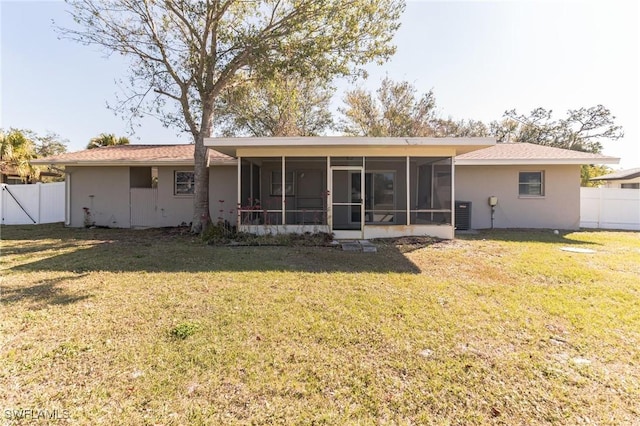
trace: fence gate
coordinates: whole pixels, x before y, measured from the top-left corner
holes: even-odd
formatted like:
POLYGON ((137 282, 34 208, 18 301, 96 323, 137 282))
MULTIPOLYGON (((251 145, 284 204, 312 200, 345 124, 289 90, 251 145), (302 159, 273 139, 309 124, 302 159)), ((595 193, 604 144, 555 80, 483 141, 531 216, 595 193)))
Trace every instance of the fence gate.
POLYGON ((158 197, 157 188, 130 188, 130 201, 131 227, 157 227, 157 201, 158 197))
POLYGON ((0 212, 1 220, 3 225, 32 224, 64 222, 65 210, 65 182, 57 182, 42 184, 44 183, 11 185, 1 184, 0 205, 0 212))

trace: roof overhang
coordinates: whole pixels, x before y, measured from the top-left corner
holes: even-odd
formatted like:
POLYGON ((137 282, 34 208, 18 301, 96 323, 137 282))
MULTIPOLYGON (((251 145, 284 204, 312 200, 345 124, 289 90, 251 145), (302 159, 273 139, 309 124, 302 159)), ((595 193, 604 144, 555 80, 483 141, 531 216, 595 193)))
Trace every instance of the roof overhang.
POLYGON ((31 161, 31 164, 38 165, 54 165, 77 166, 170 166, 174 165, 178 166, 193 165, 193 160, 189 161, 190 160, 164 160, 158 161, 142 160, 138 161, 134 160, 71 160, 40 160, 36 159, 31 161))
MULTIPOLYGON (((44 160, 33 159, 30 164, 39 165, 79 166, 115 167, 146 167, 167 166, 194 167, 194 159, 174 160, 142 160, 138 161, 134 160, 73 160, 44 160)), ((207 166, 224 165, 236 165, 238 161, 234 158, 226 158, 224 159, 209 159, 207 166)))
POLYGON ((352 148, 362 150, 362 155, 367 155, 367 150, 374 149, 379 152, 380 148, 416 147, 431 148, 447 148, 455 150, 456 155, 458 155, 493 146, 496 142, 495 138, 430 138, 408 137, 404 138, 398 137, 246 137, 242 138, 205 138, 204 145, 217 151, 236 158, 238 150, 248 150, 252 149, 261 150, 267 149, 275 151, 279 149, 298 149, 302 155, 305 148, 312 149, 352 148))
POLYGON ((607 177, 610 175, 605 175, 597 177, 591 178, 588 180, 595 181, 621 181, 634 180, 638 178, 640 178, 640 172, 635 172, 637 173, 632 173, 627 175, 623 175, 612 177, 607 177))
POLYGON ((454 163, 458 166, 478 166, 519 165, 576 165, 599 164, 618 164, 620 160, 619 158, 609 157, 600 157, 602 158, 580 159, 573 158, 569 159, 456 159, 454 163))

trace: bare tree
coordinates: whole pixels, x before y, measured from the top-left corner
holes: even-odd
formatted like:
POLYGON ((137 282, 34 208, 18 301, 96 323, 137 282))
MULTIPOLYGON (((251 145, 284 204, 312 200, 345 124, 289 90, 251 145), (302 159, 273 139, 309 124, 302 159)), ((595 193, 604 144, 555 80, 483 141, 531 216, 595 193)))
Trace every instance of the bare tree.
POLYGON ((525 142, 580 151, 592 152, 596 153, 602 150, 602 141, 620 139, 624 134, 621 126, 615 124, 615 118, 607 108, 602 105, 598 105, 594 107, 568 110, 566 118, 553 119, 553 111, 542 108, 536 108, 527 115, 517 113, 515 109, 506 111, 502 121, 491 123, 492 133, 498 138, 498 142, 525 142))
POLYGON ((279 136, 317 136, 331 128, 333 120, 329 106, 334 90, 330 85, 320 79, 278 73, 267 79, 253 80, 247 84, 235 86, 223 92, 216 121, 220 123, 218 131, 224 136, 254 136, 258 137, 279 136))
POLYGON ((336 75, 352 75, 362 72, 361 66, 373 60, 386 60, 396 51, 390 42, 399 25, 398 19, 404 8, 403 0, 82 0, 66 0, 77 27, 59 29, 62 36, 85 44, 102 46, 108 53, 123 54, 132 60, 125 96, 117 110, 134 118, 148 113, 159 118, 163 124, 191 133, 195 146, 195 183, 193 232, 201 232, 210 221, 208 205, 209 181, 204 138, 212 136, 216 101, 222 90, 237 80, 238 76, 268 75, 276 71, 297 72, 302 75, 314 75, 326 79, 336 75))
POLYGON ((347 92, 344 101, 347 107, 339 109, 343 116, 340 128, 346 135, 362 135, 378 137, 385 136, 435 136, 435 110, 436 106, 434 93, 431 91, 419 96, 415 87, 408 82, 395 82, 385 77, 375 95, 359 88, 347 92))

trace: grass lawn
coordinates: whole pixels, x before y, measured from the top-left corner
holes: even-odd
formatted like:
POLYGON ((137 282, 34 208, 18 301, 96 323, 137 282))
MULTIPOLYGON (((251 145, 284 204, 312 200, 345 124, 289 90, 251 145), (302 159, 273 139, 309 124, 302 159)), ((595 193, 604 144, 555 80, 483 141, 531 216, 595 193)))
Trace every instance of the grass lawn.
POLYGON ((640 232, 579 232, 556 235, 547 231, 514 232, 494 231, 427 245, 378 243, 378 253, 343 252, 331 247, 209 247, 190 236, 161 230, 66 229, 58 225, 2 228, 2 282, 0 332, 0 404, 2 420, 10 425, 17 417, 13 410, 43 410, 40 414, 57 415, 74 424, 461 424, 640 424, 640 232), (590 248, 596 253, 575 253, 559 250, 563 247, 590 248))

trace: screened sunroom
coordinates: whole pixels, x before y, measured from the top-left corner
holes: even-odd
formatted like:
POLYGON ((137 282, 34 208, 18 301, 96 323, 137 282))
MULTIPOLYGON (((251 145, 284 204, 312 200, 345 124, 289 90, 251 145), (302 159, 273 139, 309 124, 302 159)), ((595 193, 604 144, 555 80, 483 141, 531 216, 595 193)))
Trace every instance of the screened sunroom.
POLYGON ((374 138, 323 138, 262 138, 210 139, 205 142, 211 148, 237 158, 238 228, 242 231, 255 233, 304 232, 332 232, 336 238, 373 238, 424 235, 452 238, 454 230, 454 160, 455 154, 492 145, 492 139, 374 138))

